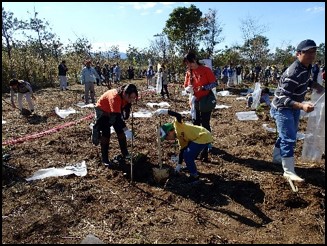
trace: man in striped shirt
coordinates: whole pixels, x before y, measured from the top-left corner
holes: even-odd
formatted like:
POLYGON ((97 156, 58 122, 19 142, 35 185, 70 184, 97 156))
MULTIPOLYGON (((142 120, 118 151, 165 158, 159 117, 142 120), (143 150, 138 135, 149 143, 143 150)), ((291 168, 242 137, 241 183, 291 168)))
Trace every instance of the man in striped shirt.
POLYGON ((271 116, 275 119, 279 136, 275 144, 273 154, 273 163, 282 163, 284 171, 284 177, 289 178, 294 181, 305 181, 297 175, 294 170, 295 163, 294 160, 294 150, 299 123, 300 114, 300 110, 307 112, 312 112, 314 109, 314 104, 310 102, 304 102, 305 96, 308 90, 308 87, 316 89, 318 93, 322 93, 326 89, 310 78, 312 64, 315 60, 317 47, 315 41, 308 39, 299 43, 297 47, 297 60, 292 63, 285 71, 282 75, 272 101, 270 112, 271 116))

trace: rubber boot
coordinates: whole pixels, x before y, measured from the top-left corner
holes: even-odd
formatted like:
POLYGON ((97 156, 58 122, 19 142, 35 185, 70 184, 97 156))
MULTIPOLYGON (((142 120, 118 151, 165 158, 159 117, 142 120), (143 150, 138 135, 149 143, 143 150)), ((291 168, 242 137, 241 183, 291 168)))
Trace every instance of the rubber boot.
POLYGON ((101 137, 101 156, 102 164, 108 167, 110 166, 109 157, 108 159, 109 143, 109 139, 104 137, 101 137))
POLYGON ((125 158, 129 156, 129 155, 127 147, 127 143, 125 133, 119 133, 121 134, 117 134, 117 136, 121 152, 122 156, 125 158))
POLYGON ((100 140, 100 130, 97 128, 100 128, 96 125, 98 124, 94 124, 92 128, 92 132, 91 139, 93 144, 97 146, 99 144, 100 140))
POLYGON ((280 148, 274 147, 273 152, 273 157, 272 162, 276 164, 282 164, 282 159, 280 153, 280 148))
POLYGON ((294 162, 294 157, 285 157, 287 158, 282 158, 282 164, 284 171, 283 177, 289 178, 293 181, 303 182, 305 180, 301 178, 295 173, 294 168, 295 163, 294 162))

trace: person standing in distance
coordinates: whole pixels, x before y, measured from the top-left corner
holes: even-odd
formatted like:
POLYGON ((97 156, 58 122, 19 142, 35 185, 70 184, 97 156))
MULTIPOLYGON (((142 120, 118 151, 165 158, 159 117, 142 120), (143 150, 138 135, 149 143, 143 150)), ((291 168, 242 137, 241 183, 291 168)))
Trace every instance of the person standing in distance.
POLYGON ((82 69, 81 74, 81 84, 83 84, 85 88, 85 94, 84 96, 85 104, 89 104, 89 95, 91 98, 92 103, 95 103, 95 94, 94 83, 96 83, 96 79, 99 79, 100 81, 100 77, 96 71, 91 65, 91 60, 87 60, 85 63, 85 67, 82 69))
POLYGON ((67 90, 67 85, 68 85, 67 81, 67 77, 66 77, 68 69, 66 65, 66 61, 65 60, 61 60, 63 61, 58 65, 58 73, 60 85, 60 90, 67 90))

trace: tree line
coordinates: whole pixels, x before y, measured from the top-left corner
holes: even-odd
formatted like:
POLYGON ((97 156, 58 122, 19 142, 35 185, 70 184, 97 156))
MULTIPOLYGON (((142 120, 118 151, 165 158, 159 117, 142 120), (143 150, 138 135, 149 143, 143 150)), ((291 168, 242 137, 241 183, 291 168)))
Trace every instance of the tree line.
MULTIPOLYGON (((57 80, 58 66, 61 60, 65 60, 69 67, 70 80, 79 83, 79 75, 85 60, 90 58, 102 65, 119 63, 123 69, 129 66, 140 69, 146 69, 150 60, 152 64, 158 63, 165 64, 172 72, 183 73, 185 69, 181 61, 183 56, 189 51, 196 52, 200 58, 212 58, 214 66, 222 66, 232 63, 252 67, 259 63, 262 67, 269 65, 274 65, 281 68, 287 66, 295 60, 295 46, 289 45, 285 48, 277 48, 273 53, 269 49, 269 40, 264 34, 269 28, 250 16, 242 20, 240 31, 243 37, 242 44, 234 44, 221 50, 215 49, 223 40, 223 24, 218 15, 218 10, 210 9, 204 14, 193 4, 188 7, 180 7, 173 9, 168 18, 164 28, 154 35, 154 39, 150 42, 149 47, 142 49, 129 45, 126 53, 127 59, 121 59, 118 45, 113 45, 104 52, 100 51, 92 52, 92 43, 85 37, 76 36, 76 40, 64 45, 56 34, 51 31, 50 24, 44 19, 40 19, 39 14, 35 9, 28 20, 18 20, 13 13, 2 8, 2 91, 8 91, 8 81, 14 77, 24 79, 31 82, 37 87, 54 87, 57 80), (24 41, 16 38, 18 33, 24 36, 24 41)), ((325 65, 325 43, 320 43, 317 52, 317 60, 321 60, 325 65)))

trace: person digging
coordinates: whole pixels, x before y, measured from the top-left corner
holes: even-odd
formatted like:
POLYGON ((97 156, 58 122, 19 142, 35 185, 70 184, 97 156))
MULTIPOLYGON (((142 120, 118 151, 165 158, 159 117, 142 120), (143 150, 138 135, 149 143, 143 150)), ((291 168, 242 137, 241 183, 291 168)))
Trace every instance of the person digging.
POLYGON ((178 162, 175 169, 175 173, 180 173, 182 167, 181 165, 184 159, 186 164, 187 168, 190 173, 188 180, 190 182, 199 181, 199 175, 196 168, 195 159, 203 149, 208 148, 208 146, 213 140, 211 133, 205 128, 201 126, 193 125, 182 121, 182 115, 176 112, 166 109, 158 109, 153 113, 155 116, 160 115, 168 115, 176 117, 176 120, 172 123, 166 123, 162 125, 160 131, 161 141, 166 140, 173 140, 177 139, 179 147, 179 155, 178 162))
MULTIPOLYGON (((127 139, 132 139, 132 131, 127 128, 125 121, 129 118, 131 110, 132 103, 137 100, 138 94, 137 87, 133 84, 128 84, 114 89, 108 90, 98 99, 95 109, 95 123, 93 126, 91 139, 93 144, 97 146, 100 142, 101 150, 101 159, 104 166, 111 168, 113 164, 108 157, 110 137, 111 137, 110 128, 112 125, 117 135, 119 145, 123 159, 131 158, 127 148, 127 139)), ((117 161, 122 162, 122 159, 117 161)))

